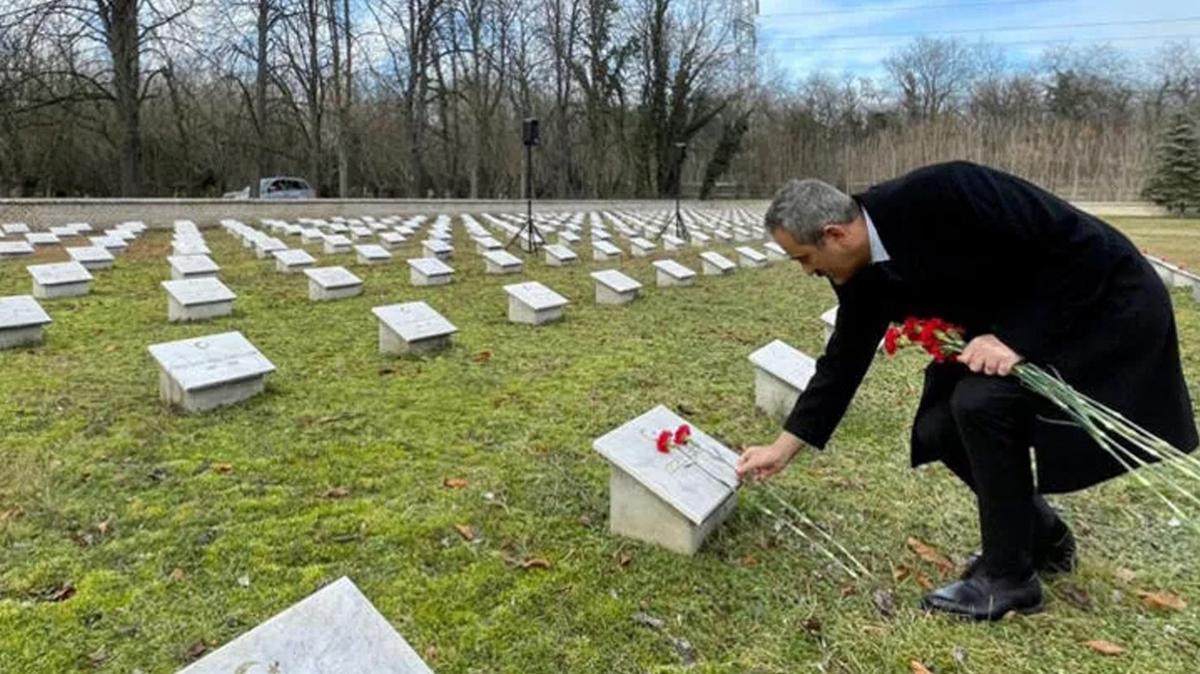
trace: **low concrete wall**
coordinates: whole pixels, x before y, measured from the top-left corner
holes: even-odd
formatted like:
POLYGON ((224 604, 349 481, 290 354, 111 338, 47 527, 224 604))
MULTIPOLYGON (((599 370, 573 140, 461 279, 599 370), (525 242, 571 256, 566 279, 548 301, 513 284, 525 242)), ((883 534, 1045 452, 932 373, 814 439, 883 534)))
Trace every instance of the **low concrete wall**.
MULTIPOLYGON (((130 221, 142 221, 152 228, 171 227, 176 219, 188 219, 203 227, 215 226, 221 219, 234 218, 255 225, 260 218, 275 218, 291 220, 302 217, 326 218, 335 216, 356 217, 367 215, 378 217, 394 215, 526 212, 526 202, 507 200, 347 200, 327 199, 295 201, 232 200, 208 199, 20 199, 0 201, 0 223, 21 222, 38 229, 75 222, 86 222, 98 228, 130 221)), ((534 212, 613 210, 661 210, 673 208, 675 203, 665 200, 624 200, 602 201, 572 200, 548 200, 534 202, 534 212)), ((683 207, 704 210, 738 208, 765 209, 767 201, 683 201, 683 207)))
MULTIPOLYGON (((37 230, 74 222, 88 222, 99 229, 128 221, 141 221, 153 228, 171 227, 176 219, 194 220, 201 227, 215 226, 221 219, 234 218, 253 224, 262 218, 296 219, 302 217, 326 218, 340 215, 345 217, 398 215, 525 212, 525 201, 501 200, 346 200, 328 199, 297 201, 230 200, 210 199, 19 199, 0 201, 0 223, 22 222, 37 230)), ((534 202, 534 212, 614 210, 662 210, 674 208, 670 200, 545 200, 534 202)), ((1167 217, 1164 209, 1146 202, 1074 202, 1083 211, 1102 217, 1167 217)), ((706 210, 742 208, 762 211, 769 205, 767 200, 683 201, 683 208, 706 210)))

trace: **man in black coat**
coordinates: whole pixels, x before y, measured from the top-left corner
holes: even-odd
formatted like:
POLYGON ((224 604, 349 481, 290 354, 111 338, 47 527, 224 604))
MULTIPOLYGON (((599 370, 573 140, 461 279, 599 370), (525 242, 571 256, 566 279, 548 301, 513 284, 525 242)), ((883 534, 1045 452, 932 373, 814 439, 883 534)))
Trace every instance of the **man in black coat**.
POLYGON ((840 304, 834 333, 776 442, 746 449, 739 463, 739 474, 767 478, 787 466, 803 444, 824 449, 872 361, 887 325, 910 316, 941 318, 964 327, 967 346, 956 362, 929 365, 911 438, 913 466, 940 460, 976 493, 983 550, 957 582, 925 595, 923 607, 982 620, 1041 609, 1042 593, 1037 574, 1072 570, 1076 545, 1069 529, 1040 494, 1076 491, 1124 473, 1125 467, 1008 374, 1023 359, 1054 370, 1078 390, 1108 405, 1181 450, 1192 451, 1198 441, 1187 387, 1182 374, 1173 314, 1168 291, 1134 245, 1112 227, 1034 185, 1006 173, 965 161, 925 167, 851 197, 818 180, 791 181, 778 192, 765 220, 775 239, 808 273, 830 279, 840 304), (1030 447, 1036 455, 1036 476, 1031 466, 1030 447))

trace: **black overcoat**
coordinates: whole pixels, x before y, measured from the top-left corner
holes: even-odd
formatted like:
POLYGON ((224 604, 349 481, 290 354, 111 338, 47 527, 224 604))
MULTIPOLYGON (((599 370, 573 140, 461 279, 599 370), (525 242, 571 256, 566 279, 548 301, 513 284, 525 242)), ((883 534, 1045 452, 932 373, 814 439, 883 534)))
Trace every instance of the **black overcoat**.
MULTIPOLYGON (((871 362, 887 325, 910 316, 942 318, 965 327, 968 337, 992 333, 1030 362, 1054 369, 1076 389, 1108 405, 1180 449, 1191 452, 1197 444, 1197 431, 1180 361, 1174 317, 1168 291, 1136 247, 1116 229, 1034 185, 1006 173, 965 161, 927 166, 854 196, 870 216, 891 261, 870 265, 835 290, 840 306, 834 332, 809 384, 786 421, 785 428, 809 444, 822 449, 837 426, 871 362)), ((1050 493, 1078 490, 1123 473, 1125 469, 1081 430, 1067 424, 1049 407, 1037 417, 1033 433, 1039 491, 1050 493)), ((952 363, 929 366, 914 428, 932 406, 947 399, 966 367, 952 363)), ((939 459, 939 448, 923 444, 912 435, 913 466, 939 459)))

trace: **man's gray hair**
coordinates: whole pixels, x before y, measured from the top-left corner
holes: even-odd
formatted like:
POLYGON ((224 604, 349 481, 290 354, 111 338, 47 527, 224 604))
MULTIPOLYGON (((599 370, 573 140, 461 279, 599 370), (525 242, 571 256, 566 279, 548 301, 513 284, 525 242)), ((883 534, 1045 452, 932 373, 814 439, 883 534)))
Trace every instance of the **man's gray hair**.
POLYGON ((823 237, 823 230, 826 225, 851 223, 860 215, 861 209, 855 200, 835 187, 817 179, 792 180, 784 185, 776 194, 764 218, 765 227, 772 232, 780 228, 786 229, 799 244, 818 245, 823 237))

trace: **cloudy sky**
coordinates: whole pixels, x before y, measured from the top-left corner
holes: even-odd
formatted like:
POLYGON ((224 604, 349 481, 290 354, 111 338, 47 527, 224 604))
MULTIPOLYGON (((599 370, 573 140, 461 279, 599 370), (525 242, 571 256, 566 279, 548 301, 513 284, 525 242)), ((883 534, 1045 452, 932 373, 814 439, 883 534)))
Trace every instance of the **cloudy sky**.
POLYGON ((1018 67, 1035 59, 1046 47, 1060 44, 1095 45, 1106 41, 1136 57, 1150 54, 1161 40, 1189 37, 1193 43, 1200 43, 1200 0, 933 0, 760 0, 758 25, 759 53, 797 78, 815 70, 871 76, 881 75, 881 60, 898 47, 912 41, 915 36, 954 37, 973 42, 981 39, 1004 47, 1009 64, 1018 67))

